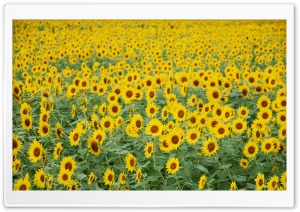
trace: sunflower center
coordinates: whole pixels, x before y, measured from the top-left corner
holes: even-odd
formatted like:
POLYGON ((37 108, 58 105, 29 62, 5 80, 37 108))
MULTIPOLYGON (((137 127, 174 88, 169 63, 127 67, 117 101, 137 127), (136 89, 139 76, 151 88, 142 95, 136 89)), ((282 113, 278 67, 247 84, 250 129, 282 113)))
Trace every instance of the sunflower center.
POLYGON ((286 130, 283 130, 282 133, 283 136, 287 135, 286 134, 286 130))
POLYGON ((154 114, 155 110, 154 108, 151 108, 150 111, 151 114, 154 114))
POLYGON ((242 166, 246 166, 246 162, 241 163, 244 165, 242 166))
POLYGON ((105 127, 108 128, 110 127, 110 122, 108 121, 107 120, 104 124, 105 127))
POLYGON ((271 144, 269 143, 267 143, 265 147, 268 151, 271 147, 271 144))
POLYGON ((115 99, 114 95, 113 97, 112 95, 110 98, 111 101, 114 101, 115 99))
POLYGON ((148 153, 150 154, 152 151, 152 147, 150 147, 152 146, 148 147, 148 153))
POLYGON ((276 182, 274 180, 272 183, 272 187, 275 187, 276 186, 276 182))
POLYGON ((122 179, 123 182, 124 180, 125 182, 126 178, 123 174, 122 179))
POLYGON ((76 190, 76 185, 72 185, 72 189, 71 187, 72 190, 76 190))
POLYGON ((283 100, 281 103, 282 106, 286 106, 286 100, 283 100))
POLYGON ((94 152, 98 152, 99 147, 98 149, 98 143, 96 142, 92 142, 91 145, 91 147, 94 152))
POLYGON ((87 85, 88 84, 84 81, 82 84, 83 87, 86 87, 87 85))
POLYGON ((31 123, 29 119, 26 119, 25 121, 25 125, 28 126, 30 126, 30 122, 31 123))
POLYGON ((230 86, 229 83, 225 83, 224 87, 225 85, 225 88, 228 88, 230 86))
POLYGON ((103 88, 100 88, 99 92, 100 91, 101 94, 104 90, 103 88))
POLYGON ((76 132, 73 137, 73 140, 76 141, 78 140, 79 136, 78 132, 77 134, 76 132))
POLYGON ((242 115, 246 115, 246 111, 244 110, 242 110, 241 113, 242 115))
POLYGON ((219 117, 222 113, 222 110, 221 109, 217 109, 216 113, 219 117))
POLYGON ((263 113, 262 115, 263 119, 268 119, 269 116, 268 113, 263 113))
POLYGON ((259 85, 257 88, 256 86, 256 91, 259 92, 261 92, 262 89, 259 85))
POLYGON ((251 146, 248 148, 248 152, 251 154, 253 154, 255 151, 255 147, 251 146))
POLYGON ((186 82, 187 80, 187 78, 186 77, 182 77, 181 80, 181 82, 186 82))
POLYGON ((22 190, 26 190, 27 188, 27 186, 23 184, 22 184, 19 189, 22 190))
POLYGON ((140 93, 136 93, 136 98, 139 98, 140 97, 140 93))
POLYGON ((248 90, 247 89, 243 89, 242 94, 243 92, 243 96, 247 96, 248 92, 248 90))
POLYGON ((179 118, 183 118, 185 113, 184 112, 183 110, 179 110, 178 115, 179 118))
POLYGON ((75 80, 75 85, 77 85, 78 87, 79 83, 79 80, 77 80, 79 79, 75 80))
POLYGON ((58 137, 61 137, 61 130, 59 129, 57 129, 57 133, 58 137))
POLYGON ((285 121, 286 119, 286 117, 284 115, 280 117, 281 122, 282 121, 285 121))
POLYGON ((45 134, 48 133, 48 127, 47 126, 43 126, 43 131, 45 134))
POLYGON ((196 133, 192 133, 190 137, 193 141, 194 140, 197 138, 197 134, 196 133))
POLYGON ((167 93, 170 94, 171 90, 170 88, 167 88, 167 93))
POLYGON ((169 146, 165 140, 162 144, 164 146, 162 147, 168 148, 169 146))
POLYGON ((261 186, 263 185, 263 180, 261 179, 260 178, 258 183, 260 187, 261 186))
POLYGON ((131 159, 130 161, 130 165, 133 167, 135 163, 134 159, 131 159))
POLYGON ((16 140, 14 138, 13 141, 13 149, 17 148, 18 146, 18 144, 16 140))
POLYGON ((215 127, 218 123, 218 121, 213 121, 212 123, 212 127, 215 127))
POLYGON ((44 113, 42 120, 43 118, 43 122, 46 122, 47 121, 47 117, 49 117, 45 114, 44 113))
POLYGON ((71 171, 72 171, 72 169, 73 167, 71 162, 67 162, 65 165, 65 169, 71 171))
POLYGON ((159 129, 158 126, 155 125, 151 127, 151 132, 153 133, 157 133, 159 129))
POLYGON ((68 174, 64 174, 62 177, 63 180, 66 181, 68 180, 68 174))
POLYGON ((243 127, 242 123, 237 123, 236 126, 237 129, 239 130, 243 128, 243 127))
POLYGON ((219 98, 219 93, 216 91, 213 92, 213 96, 215 99, 219 98))
POLYGON ((120 89, 116 89, 115 92, 116 94, 120 94, 121 90, 120 92, 120 89))
POLYGON ((172 136, 172 139, 171 140, 173 144, 178 144, 179 140, 179 137, 176 135, 172 136))
POLYGON ((75 93, 76 89, 74 88, 72 88, 71 91, 71 93, 75 93))
POLYGON ((117 106, 113 106, 112 109, 113 112, 116 113, 118 112, 118 107, 117 106))
POLYGON ((261 104, 263 107, 267 107, 268 106, 268 102, 264 100, 264 102, 263 100, 261 104))
POLYGON ((133 96, 133 92, 129 90, 129 91, 126 92, 126 96, 129 98, 131 98, 133 96))
POLYGON ((205 124, 205 119, 203 118, 200 120, 201 124, 205 124))
POLYGON ((177 166, 176 163, 172 163, 170 167, 171 167, 172 170, 176 169, 177 166))
POLYGON ((196 87, 200 84, 198 80, 194 80, 193 83, 195 87, 196 85, 196 87))
POLYGON ((211 142, 208 144, 208 148, 209 152, 212 152, 215 148, 215 143, 211 142))
POLYGON ((14 91, 16 94, 19 94, 19 89, 20 88, 16 87, 15 86, 14 91))
POLYGON ((40 178, 40 179, 43 183, 45 180, 45 175, 41 175, 40 178))
POLYGON ((222 135, 223 134, 225 133, 225 129, 221 127, 221 128, 218 129, 218 133, 222 135))
POLYGON ((136 122, 136 127, 140 128, 141 126, 141 122, 142 121, 138 120, 136 122))
POLYGON ((57 147, 56 154, 59 155, 60 155, 60 150, 62 149, 58 148, 57 147))
POLYGON ((41 152, 39 148, 35 148, 34 151, 34 155, 35 157, 39 157, 41 153, 41 152))
POLYGON ((194 117, 192 117, 190 121, 192 121, 190 122, 194 124, 196 122, 196 118, 194 117))
POLYGON ((154 96, 154 92, 152 90, 149 95, 152 99, 154 96))
POLYGON ((16 164, 15 169, 18 170, 20 166, 19 164, 16 164))
POLYGON ((132 82, 132 77, 130 75, 128 78, 129 83, 131 80, 132 82))
POLYGON ((164 111, 164 115, 166 118, 167 114, 167 111, 164 111))
POLYGON ((254 78, 251 77, 249 80, 252 84, 254 82, 254 78))
POLYGON ((25 116, 28 112, 27 108, 26 107, 23 111, 23 113, 25 116))

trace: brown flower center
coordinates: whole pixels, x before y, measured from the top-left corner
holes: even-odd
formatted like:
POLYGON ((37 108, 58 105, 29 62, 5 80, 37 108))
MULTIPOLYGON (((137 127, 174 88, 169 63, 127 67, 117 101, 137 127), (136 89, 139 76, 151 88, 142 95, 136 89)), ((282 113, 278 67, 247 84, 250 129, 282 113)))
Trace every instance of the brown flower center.
POLYGON ((154 114, 155 113, 155 109, 153 108, 151 108, 150 111, 151 114, 154 114))
POLYGON ((91 145, 91 147, 94 152, 98 152, 99 149, 98 144, 97 142, 92 142, 91 145))
POLYGON ((25 124, 28 128, 29 127, 31 123, 29 119, 27 119, 25 120, 25 124))
POLYGON ((150 154, 152 151, 152 147, 150 147, 152 146, 148 147, 148 153, 150 154))
POLYGON ((48 133, 48 127, 47 126, 43 126, 43 131, 45 134, 48 133))
POLYGON ((71 171, 72 171, 72 169, 73 167, 71 162, 67 162, 65 165, 65 169, 71 171))
POLYGON ((255 147, 251 146, 248 148, 248 153, 253 154, 255 151, 255 147))
POLYGON ((104 124, 105 127, 108 128, 110 127, 110 121, 106 121, 104 124))
POLYGON ((276 182, 274 180, 272 183, 272 187, 275 187, 276 186, 276 182))
POLYGON ((179 110, 178 115, 179 118, 183 118, 185 114, 183 110, 179 110))
POLYGON ((78 132, 77 134, 76 132, 73 137, 73 140, 76 141, 78 140, 79 136, 78 132))
POLYGON ((118 107, 117 106, 113 106, 112 109, 113 112, 116 113, 118 112, 118 107))
POLYGON ((178 144, 179 140, 179 137, 177 135, 173 135, 175 136, 172 136, 171 140, 173 144, 176 144, 174 145, 178 144))
POLYGON ((243 127, 242 123, 237 123, 236 126, 237 129, 239 130, 243 128, 243 127))
POLYGON ((213 96, 215 99, 219 98, 219 93, 216 91, 213 92, 213 96))
POLYGON ((269 116, 268 113, 266 113, 266 112, 262 114, 263 119, 268 119, 269 116))
POLYGON ((262 104, 261 102, 262 107, 267 107, 268 105, 268 103, 265 99, 263 102, 262 100, 262 104))
POLYGON ((174 170, 176 169, 177 165, 176 163, 172 163, 171 165, 171 169, 174 170))
POLYGON ((126 96, 129 98, 131 98, 133 96, 133 92, 130 90, 126 92, 126 96))
POLYGON ((153 98, 155 94, 152 90, 149 95, 151 99, 152 98, 153 98))
POLYGON ((153 126, 152 126, 150 130, 151 130, 152 133, 157 133, 159 131, 159 127, 155 125, 153 126))
POLYGON ((22 184, 19 189, 22 190, 26 190, 27 188, 27 186, 23 184, 22 184))
POLYGON ((263 185, 263 180, 261 178, 258 183, 260 187, 261 186, 263 185))
POLYGON ((34 151, 34 155, 35 157, 39 157, 41 153, 41 150, 39 148, 35 148, 34 151))
POLYGON ((14 138, 13 140, 13 149, 14 149, 18 147, 18 143, 14 138))
POLYGON ((208 144, 208 148, 209 152, 212 152, 215 148, 215 143, 211 142, 208 144))
POLYGON ((267 143, 265 147, 268 151, 271 147, 271 144, 269 143, 267 143))
POLYGON ((225 129, 222 127, 218 129, 218 133, 221 135, 225 133, 225 129))
POLYGON ((64 174, 62 177, 63 180, 66 181, 67 181, 69 177, 68 178, 68 174, 64 174))
POLYGON ((40 178, 40 179, 43 183, 45 180, 45 175, 41 175, 40 178))
POLYGON ((133 167, 135 164, 135 160, 133 159, 130 160, 130 165, 133 167))
POLYGON ((197 138, 197 134, 196 133, 192 133, 190 136, 191 139, 194 140, 197 138))
POLYGON ((141 122, 142 121, 138 120, 136 122, 136 127, 140 128, 141 126, 141 122))
POLYGON ((286 100, 283 100, 281 103, 281 104, 284 108, 286 105, 286 100))

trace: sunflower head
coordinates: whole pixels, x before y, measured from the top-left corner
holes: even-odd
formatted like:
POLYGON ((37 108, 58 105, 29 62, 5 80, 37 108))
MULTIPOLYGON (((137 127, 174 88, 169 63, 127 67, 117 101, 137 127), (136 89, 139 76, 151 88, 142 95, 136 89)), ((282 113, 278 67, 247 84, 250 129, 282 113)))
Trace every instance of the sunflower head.
POLYGON ((106 184, 104 185, 113 185, 114 183, 114 171, 111 169, 107 169, 104 174, 103 179, 104 183, 106 184))
POLYGON ((125 159, 126 167, 127 170, 131 172, 135 170, 136 168, 136 158, 130 153, 129 152, 125 159))
POLYGON ((175 174, 177 171, 178 173, 178 171, 180 167, 178 158, 172 157, 174 158, 171 158, 167 161, 166 166, 167 172, 170 174, 175 174))

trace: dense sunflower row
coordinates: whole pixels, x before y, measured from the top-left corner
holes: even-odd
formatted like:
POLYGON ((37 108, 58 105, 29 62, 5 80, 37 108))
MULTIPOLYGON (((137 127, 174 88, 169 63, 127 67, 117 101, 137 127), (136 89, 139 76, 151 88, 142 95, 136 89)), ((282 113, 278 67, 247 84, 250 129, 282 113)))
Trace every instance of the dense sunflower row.
POLYGON ((282 21, 174 21, 25 21, 13 21, 13 133, 12 137, 13 159, 13 190, 144 190, 238 190, 286 190, 286 23, 282 21))

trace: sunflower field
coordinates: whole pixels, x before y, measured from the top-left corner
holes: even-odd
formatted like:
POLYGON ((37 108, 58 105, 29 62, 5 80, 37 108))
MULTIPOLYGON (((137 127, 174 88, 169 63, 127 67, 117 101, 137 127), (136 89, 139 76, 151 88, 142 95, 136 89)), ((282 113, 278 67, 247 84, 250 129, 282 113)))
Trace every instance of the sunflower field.
POLYGON ((12 166, 14 190, 286 190, 286 22, 278 20, 209 20, 74 20, 14 20, 13 25, 13 105, 12 166))

